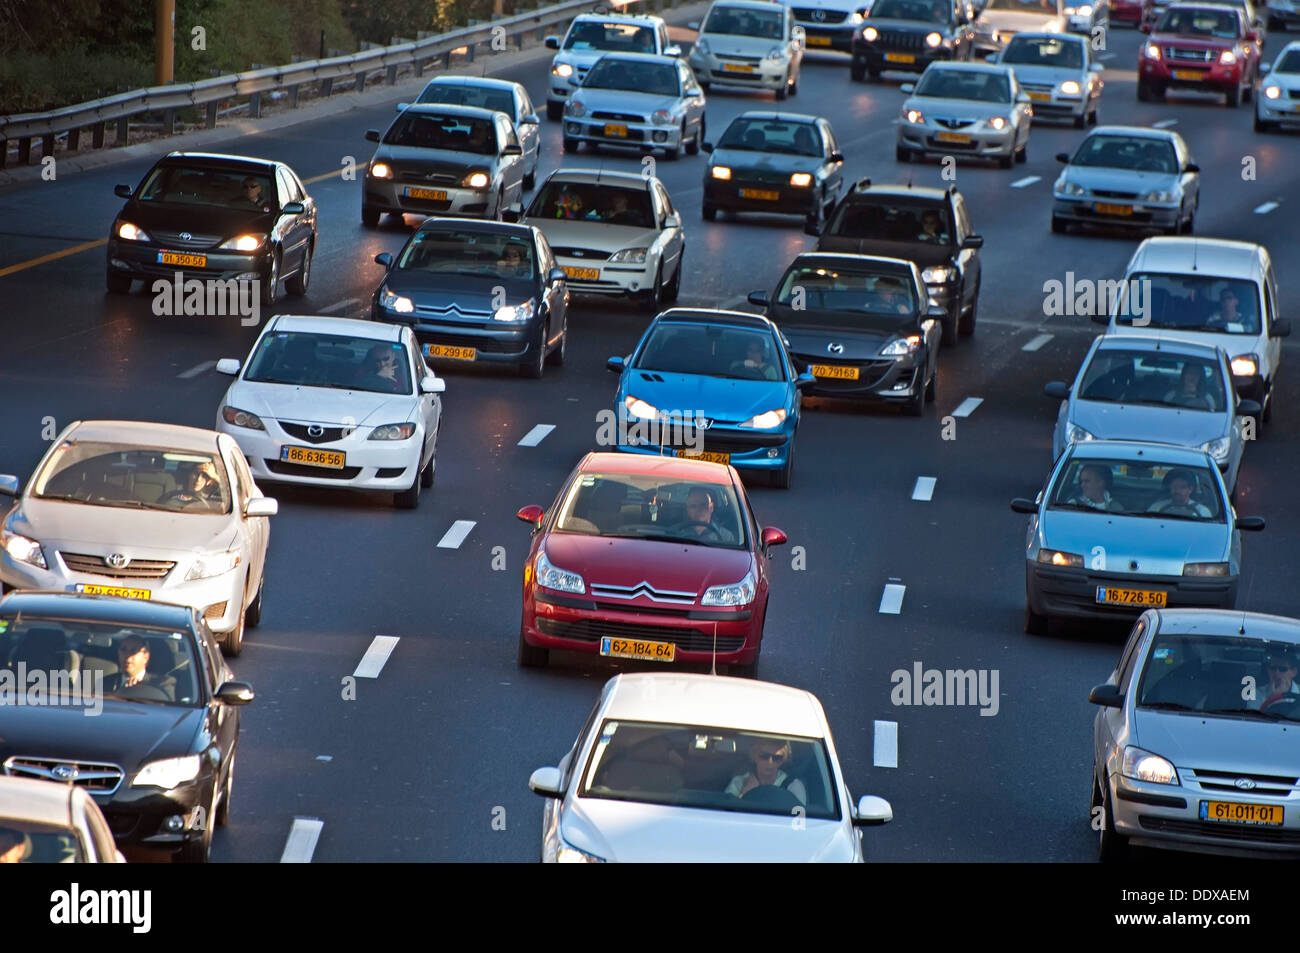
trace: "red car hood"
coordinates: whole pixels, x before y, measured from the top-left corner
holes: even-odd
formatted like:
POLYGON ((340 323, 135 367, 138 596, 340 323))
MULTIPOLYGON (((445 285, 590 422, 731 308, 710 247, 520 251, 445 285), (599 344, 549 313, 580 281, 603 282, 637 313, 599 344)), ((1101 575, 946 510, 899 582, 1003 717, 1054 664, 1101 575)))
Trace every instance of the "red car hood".
MULTIPOLYGON (((591 536, 556 532, 548 536, 543 545, 553 566, 581 574, 591 591, 592 586, 636 587, 643 582, 661 592, 695 593, 699 598, 709 586, 732 584, 741 580, 755 562, 749 550, 648 540, 591 536)), ((656 602, 643 594, 628 601, 628 605, 665 606, 663 601, 656 602)))
POLYGON ((1234 49, 1240 41, 1232 39, 1209 37, 1200 35, 1190 36, 1173 33, 1152 33, 1149 42, 1158 46, 1172 46, 1182 49, 1198 49, 1225 50, 1234 49))

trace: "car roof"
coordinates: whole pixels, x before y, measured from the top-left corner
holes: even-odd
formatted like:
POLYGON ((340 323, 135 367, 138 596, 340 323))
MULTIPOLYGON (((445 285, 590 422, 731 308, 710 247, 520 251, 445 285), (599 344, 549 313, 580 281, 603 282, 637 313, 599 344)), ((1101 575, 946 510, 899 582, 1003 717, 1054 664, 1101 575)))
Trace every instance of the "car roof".
POLYGON ((955 186, 944 189, 926 186, 915 186, 905 183, 873 183, 870 178, 864 178, 857 181, 845 195, 843 199, 851 201, 861 197, 869 198, 876 196, 891 198, 916 198, 946 204, 949 195, 956 191, 955 186))
POLYGON ((710 5, 710 9, 718 7, 731 7, 762 10, 783 9, 785 5, 773 0, 716 0, 710 5))
POLYGON ((647 189, 649 180, 656 177, 634 173, 588 168, 562 168, 554 171, 547 177, 547 181, 554 181, 587 184, 609 183, 624 186, 637 186, 643 190, 647 189))
POLYGON ((402 326, 389 323, 358 319, 305 315, 276 315, 271 320, 274 330, 305 333, 344 334, 373 339, 379 341, 400 341, 402 326))
MULTIPOLYGON (((773 121, 781 121, 807 123, 814 123, 822 117, 809 114, 785 112, 773 110, 749 110, 732 119, 733 123, 739 119, 751 119, 773 121)), ((768 0, 759 0, 759 1, 767 4, 768 0)), ((728 4, 734 0, 727 0, 728 4)))
POLYGON ((432 103, 410 103, 401 115, 411 112, 422 114, 433 114, 485 119, 490 118, 498 114, 508 115, 496 110, 479 107, 454 104, 432 103))
POLYGON ((574 19, 574 23, 581 22, 600 22, 621 23, 641 25, 647 25, 659 22, 664 22, 662 17, 646 14, 608 13, 609 14, 588 13, 579 15, 574 19))
POLYGON ((1159 139, 1172 142, 1181 137, 1177 133, 1168 129, 1158 129, 1150 127, 1125 125, 1098 125, 1091 130, 1086 138, 1101 135, 1129 136, 1137 138, 1146 138, 1159 139))
POLYGON ((39 823, 66 828, 71 827, 71 799, 76 787, 58 782, 16 777, 0 776, 0 821, 8 819, 39 823))
POLYGON ((776 332, 776 324, 764 315, 753 313, 719 309, 697 308, 686 308, 671 308, 661 313, 654 319, 654 323, 669 321, 685 323, 694 323, 725 324, 767 330, 776 332))
POLYGON ((117 420, 73 421, 67 434, 67 439, 129 444, 173 450, 211 453, 218 449, 218 432, 200 428, 156 422, 117 420))
POLYGON ((178 164, 191 161, 205 165, 239 166, 246 169, 258 168, 264 170, 276 167, 279 163, 275 160, 253 157, 214 153, 198 152, 172 151, 163 157, 159 164, 178 164))
POLYGON ((426 84, 426 89, 430 86, 468 86, 486 88, 493 88, 512 91, 522 86, 518 82, 482 76, 456 75, 458 76, 443 76, 435 77, 426 84))
POLYGON ((1205 277, 1251 279, 1259 278, 1261 245, 1239 241, 1179 236, 1159 236, 1144 240, 1135 253, 1130 268, 1135 271, 1139 269, 1156 273, 1191 274, 1204 273, 1205 277))
POLYGON ((664 723, 668 719, 674 723, 795 735, 814 738, 825 737, 827 729, 820 703, 811 692, 789 686, 755 680, 688 673, 625 673, 614 677, 607 685, 602 714, 607 718, 664 723))
POLYGON ((1165 351, 1209 357, 1221 352, 1225 353, 1221 347, 1215 344, 1178 337, 1177 335, 1164 336, 1157 334, 1129 334, 1121 335, 1107 334, 1100 337, 1099 350, 1126 350, 1165 351))
POLYGON ((705 483, 722 486, 732 484, 729 465, 693 459, 594 451, 587 454, 578 465, 582 472, 596 471, 632 475, 648 475, 677 480, 705 483))
POLYGON ((187 606, 152 600, 143 600, 117 596, 95 595, 59 590, 24 590, 9 593, 0 598, 0 615, 7 617, 31 616, 39 618, 76 619, 95 622, 188 630, 191 624, 193 610, 187 606))
POLYGON ((1156 611, 1159 618, 1158 631, 1162 634, 1196 633, 1201 634, 1243 635, 1264 640, 1300 643, 1300 619, 1264 613, 1222 609, 1162 609, 1156 611))
POLYGON ((1146 458, 1143 462, 1150 460, 1153 464, 1179 466, 1215 466, 1211 457, 1203 450, 1152 442, 1109 440, 1078 441, 1069 448, 1073 459, 1117 459, 1136 462, 1140 457, 1146 458))
POLYGON ((533 233, 533 227, 525 224, 502 222, 473 218, 445 217, 429 217, 411 235, 451 229, 467 229, 488 234, 496 234, 509 235, 521 238, 527 235, 531 240, 533 233))
POLYGON ((915 267, 912 261, 892 257, 835 252, 803 252, 796 256, 794 262, 806 262, 832 264, 837 262, 846 264, 859 263, 886 265, 892 268, 910 271, 915 267))

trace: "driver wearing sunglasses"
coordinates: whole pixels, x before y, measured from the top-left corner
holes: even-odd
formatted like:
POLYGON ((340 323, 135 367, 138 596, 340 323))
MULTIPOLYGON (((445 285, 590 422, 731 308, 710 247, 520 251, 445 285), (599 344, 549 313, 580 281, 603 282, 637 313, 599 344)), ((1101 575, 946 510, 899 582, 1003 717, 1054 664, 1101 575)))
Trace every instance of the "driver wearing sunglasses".
POLYGON ((1264 667, 1267 682, 1256 689, 1256 699, 1249 701, 1245 707, 1255 710, 1266 709, 1273 705, 1290 697, 1300 696, 1300 687, 1295 680, 1298 672, 1297 657, 1295 650, 1289 647, 1277 647, 1269 651, 1264 667))
POLYGON ((807 804, 807 792, 803 782, 786 773, 782 768, 789 763, 791 756, 791 745, 786 740, 758 738, 751 743, 749 755, 753 763, 752 769, 731 779, 724 792, 742 798, 757 788, 773 786, 786 789, 803 804, 807 804))

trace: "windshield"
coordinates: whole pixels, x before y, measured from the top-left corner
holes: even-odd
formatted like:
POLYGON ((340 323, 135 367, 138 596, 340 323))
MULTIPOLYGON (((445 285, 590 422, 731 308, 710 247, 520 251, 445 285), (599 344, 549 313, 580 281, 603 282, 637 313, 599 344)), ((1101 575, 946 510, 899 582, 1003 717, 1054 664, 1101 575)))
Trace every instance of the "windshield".
POLYGON ((1102 134, 1095 134, 1088 137, 1071 160, 1071 164, 1077 166, 1113 168, 1175 175, 1178 171, 1177 156, 1172 144, 1166 140, 1144 137, 1136 137, 1102 134))
POLYGON ((607 56, 598 61, 588 72, 582 84, 583 88, 606 89, 646 93, 661 96, 679 96, 678 72, 676 67, 670 63, 651 62, 612 58, 607 56))
POLYGON ((439 116, 407 109, 397 118, 384 136, 383 142, 388 145, 443 150, 481 155, 496 155, 498 151, 494 123, 491 119, 457 116, 439 116))
POLYGON ((634 24, 611 23, 596 21, 579 21, 570 29, 563 48, 577 51, 596 50, 615 52, 638 52, 657 53, 653 28, 634 24))
POLYGON ((1011 102, 1010 85, 1007 74, 980 70, 936 69, 930 66, 922 77, 914 92, 914 96, 1006 104, 1011 102))
POLYGON ((1118 403, 1160 405, 1200 411, 1221 412, 1226 409, 1225 384, 1221 367, 1214 361, 1162 351, 1146 351, 1105 348, 1097 350, 1084 372, 1078 395, 1081 400, 1118 403))
POLYGON ((721 6, 714 6, 702 26, 700 33, 726 34, 775 39, 781 39, 783 14, 778 10, 769 12, 748 8, 721 6))
POLYGON ((663 321, 659 323, 650 334, 633 365, 637 368, 672 374, 694 374, 748 380, 784 381, 787 377, 775 352, 774 340, 769 332, 732 327, 663 321))
POLYGON ((461 105, 503 112, 513 119, 515 118, 515 100, 511 91, 493 87, 486 87, 432 83, 422 91, 416 102, 461 105))
POLYGON ((1084 56, 1082 44, 1072 39, 1039 37, 1016 36, 1008 44, 998 62, 1006 65, 1024 65, 1076 69, 1082 69, 1084 56))
POLYGON ((27 863, 82 863, 86 860, 79 838, 74 830, 46 825, 18 819, 0 817, 0 862, 27 863))
MULTIPOLYGON (((647 475, 612 473, 583 473, 572 484, 561 505, 555 531, 609 537, 648 538, 727 548, 740 548, 747 545, 746 522, 734 489, 730 484, 694 483, 647 475)), ((673 411, 662 411, 670 418, 663 423, 664 430, 693 431, 691 411, 673 416, 673 411)))
POLYGON ((582 773, 579 797, 585 797, 735 812, 839 820, 840 814, 835 782, 823 739, 740 731, 733 729, 663 723, 605 720, 582 773))
POLYGON ((948 22, 952 13, 952 4, 947 0, 878 0, 870 9, 868 16, 873 19, 889 19, 919 21, 929 23, 939 24, 948 22))
POLYGON ((740 117, 730 124, 719 141, 717 148, 721 148, 819 157, 823 155, 822 140, 818 128, 811 123, 780 121, 740 117))
POLYGON ((1250 335, 1260 334, 1260 312, 1257 288, 1254 282, 1201 275, 1178 275, 1135 273, 1123 286, 1116 314, 1116 324, 1126 325, 1133 322, 1134 314, 1147 316, 1151 328, 1250 335), (1144 297, 1145 312, 1136 306, 1139 293, 1144 297), (1133 311, 1130 312, 1127 300, 1131 289, 1134 294, 1133 311))
POLYGON ((1216 634, 1160 634, 1154 640, 1144 660, 1136 707, 1148 709, 1184 710, 1254 719, 1300 721, 1300 686, 1297 682, 1297 646, 1293 643, 1216 634))
POLYGON ((27 684, 13 683, 20 694, 34 694, 38 685, 46 698, 90 709, 109 698, 197 707, 201 702, 195 657, 189 633, 167 629, 58 618, 38 618, 24 613, 17 617, 0 618, 0 659, 6 660, 10 670, 17 672, 19 663, 23 663, 27 684))
POLYGON ((414 233, 395 264, 397 271, 421 271, 441 274, 495 278, 526 279, 533 277, 535 259, 531 242, 515 234, 436 229, 414 233))
POLYGON ((217 455, 80 440, 74 438, 60 443, 33 481, 31 495, 39 499, 68 500, 102 506, 161 510, 208 515, 230 513, 231 495, 224 464, 217 455))
POLYGON ((1155 30, 1159 33, 1172 33, 1180 35, 1214 37, 1226 39, 1236 39, 1238 35, 1238 19, 1235 13, 1223 10, 1203 9, 1171 9, 1166 11, 1155 30))
POLYGON ((927 242, 938 244, 950 244, 952 239, 948 206, 892 201, 875 203, 843 202, 825 232, 830 236, 906 243, 927 242))
POLYGON ((623 188, 601 183, 569 182, 552 178, 546 182, 528 210, 528 216, 549 219, 582 220, 647 229, 656 227, 649 191, 644 188, 623 188))
POLYGON ((399 342, 380 342, 373 338, 326 334, 276 331, 265 335, 249 364, 244 381, 368 391, 381 393, 408 394, 412 393, 410 368, 405 347, 399 342))
POLYGON ((777 292, 776 303, 798 311, 829 311, 868 315, 894 316, 912 321, 920 305, 911 282, 895 271, 858 269, 846 265, 796 264, 787 273, 777 292))
POLYGON ((1273 67, 1271 73, 1300 73, 1300 49, 1292 49, 1283 55, 1273 67))
POLYGON ((275 211, 279 206, 271 175, 183 166, 167 165, 154 170, 136 195, 139 201, 151 203, 210 206, 262 213, 275 211))
POLYGON ((1096 511, 1099 515, 1120 514, 1157 519, 1177 519, 1223 523, 1226 510, 1217 481, 1207 468, 1196 466, 1176 466, 1101 459, 1076 459, 1062 469, 1049 495, 1049 509, 1076 509, 1096 511))
POLYGON ((989 0, 983 8, 986 11, 1000 11, 1052 15, 1056 13, 1062 8, 1062 4, 1054 0, 989 0))

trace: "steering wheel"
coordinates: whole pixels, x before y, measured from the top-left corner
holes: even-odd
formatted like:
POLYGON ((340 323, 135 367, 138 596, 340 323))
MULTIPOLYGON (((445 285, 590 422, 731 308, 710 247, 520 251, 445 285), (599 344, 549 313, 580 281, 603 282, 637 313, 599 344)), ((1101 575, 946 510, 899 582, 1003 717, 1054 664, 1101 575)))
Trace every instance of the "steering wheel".
POLYGON ((172 701, 166 692, 157 686, 143 683, 118 689, 114 694, 126 699, 135 699, 161 701, 172 701))
POLYGON ((788 790, 777 785, 758 785, 745 793, 740 797, 748 804, 787 811, 802 805, 798 797, 788 790))
POLYGON ((1294 710, 1288 710, 1300 702, 1300 697, 1287 691, 1270 696, 1261 706, 1260 711, 1269 711, 1294 717, 1294 710))
POLYGON ((721 540, 721 535, 718 529, 713 523, 704 521, 685 521, 673 525, 672 530, 675 532, 682 532, 684 536, 687 530, 693 527, 700 526, 705 528, 708 533, 712 533, 715 539, 721 540))

